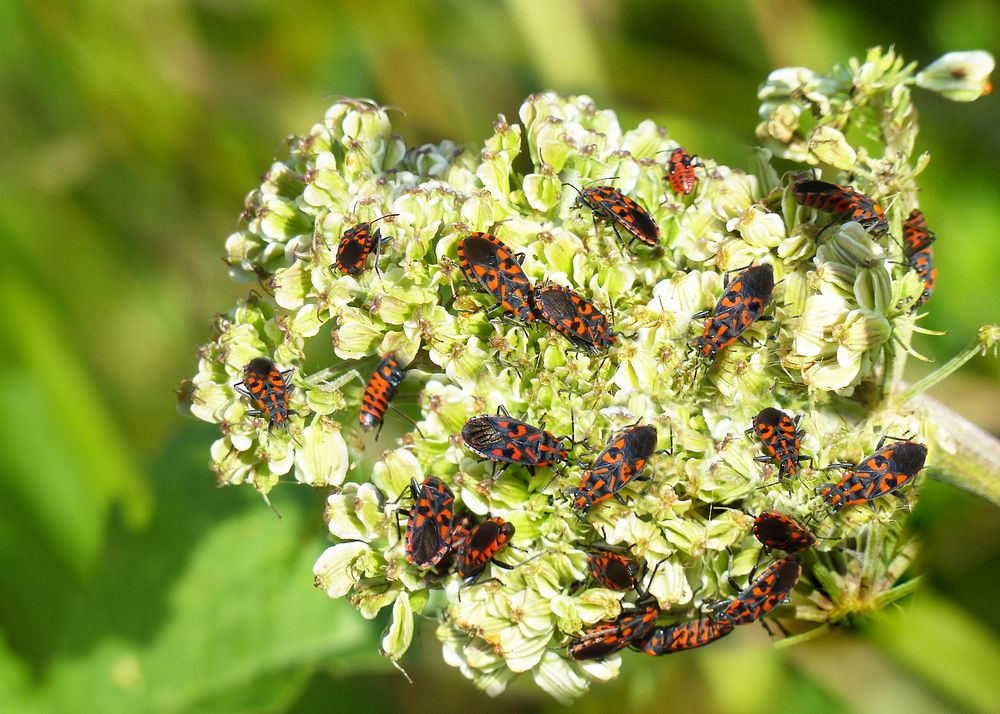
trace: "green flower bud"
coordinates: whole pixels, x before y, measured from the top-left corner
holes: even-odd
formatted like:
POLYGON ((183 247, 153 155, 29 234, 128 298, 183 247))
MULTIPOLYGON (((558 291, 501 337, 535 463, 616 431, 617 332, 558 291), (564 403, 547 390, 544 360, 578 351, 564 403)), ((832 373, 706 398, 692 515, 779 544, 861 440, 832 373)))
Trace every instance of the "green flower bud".
POLYGON ((812 133, 809 140, 809 150, 819 163, 825 163, 842 170, 851 170, 857 162, 857 152, 851 147, 843 133, 830 125, 819 125, 812 133))

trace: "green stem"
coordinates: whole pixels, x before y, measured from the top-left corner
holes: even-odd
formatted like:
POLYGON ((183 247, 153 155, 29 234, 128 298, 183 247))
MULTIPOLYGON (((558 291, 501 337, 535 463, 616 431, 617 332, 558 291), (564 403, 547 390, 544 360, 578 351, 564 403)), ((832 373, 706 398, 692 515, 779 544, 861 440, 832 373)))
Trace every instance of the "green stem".
POLYGON ((935 425, 937 447, 934 452, 932 467, 926 472, 931 477, 985 498, 1000 507, 1000 440, 940 403, 926 396, 919 398, 919 406, 933 416, 935 425))
POLYGON ((953 373, 982 351, 983 347, 982 342, 977 339, 970 344, 967 348, 937 369, 909 387, 896 400, 901 404, 924 392, 953 373))

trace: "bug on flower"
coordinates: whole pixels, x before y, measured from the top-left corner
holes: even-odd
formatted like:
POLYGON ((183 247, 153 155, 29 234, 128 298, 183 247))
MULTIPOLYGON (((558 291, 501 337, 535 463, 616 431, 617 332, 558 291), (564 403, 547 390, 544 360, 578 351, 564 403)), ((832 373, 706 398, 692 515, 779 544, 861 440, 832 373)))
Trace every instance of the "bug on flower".
POLYGON ((757 462, 767 462, 777 459, 780 476, 795 476, 800 461, 812 459, 808 456, 800 456, 800 433, 798 429, 798 417, 794 420, 784 412, 775 408, 767 407, 757 414, 753 419, 751 428, 746 431, 754 431, 760 439, 764 450, 770 455, 754 457, 757 462))
POLYGON ((450 488, 437 477, 427 477, 419 487, 415 480, 411 480, 410 489, 414 504, 407 513, 408 517, 404 540, 404 550, 407 561, 425 570, 439 563, 446 555, 452 542, 454 495, 450 488))
POLYGON ((817 542, 817 537, 788 516, 776 512, 766 511, 759 514, 754 520, 753 529, 754 536, 767 548, 773 548, 782 550, 789 554, 813 547, 817 542))
POLYGON ((883 437, 876 447, 875 453, 866 457, 857 465, 845 464, 834 464, 827 468, 845 468, 846 472, 837 484, 827 483, 820 486, 819 493, 835 513, 846 506, 871 503, 878 498, 898 491, 912 481, 924 466, 927 453, 927 446, 903 439, 883 447, 887 437, 883 437))
POLYGON ((591 302, 574 291, 558 285, 545 285, 536 290, 532 297, 538 319, 547 324, 564 336, 575 346, 594 354, 607 350, 617 340, 617 333, 611 331, 607 318, 591 302))
POLYGON ((581 515, 585 515, 592 506, 614 497, 624 504, 619 491, 634 480, 643 480, 639 475, 656 448, 657 434, 655 427, 647 425, 634 425, 623 430, 614 435, 605 448, 597 457, 589 470, 584 471, 579 485, 572 493, 573 506, 580 510, 581 515))
POLYGON ((596 234, 597 228, 596 223, 598 219, 609 222, 622 244, 630 245, 635 239, 650 247, 658 246, 660 239, 660 230, 648 212, 634 200, 618 189, 611 186, 594 186, 580 190, 570 184, 562 184, 578 191, 578 197, 573 207, 586 207, 593 212, 596 234), (619 227, 623 229, 631 236, 626 244, 619 231, 619 227))
POLYGON ((523 322, 530 322, 535 319, 530 300, 533 289, 532 285, 517 259, 508 246, 491 234, 482 232, 473 232, 459 241, 457 249, 460 266, 469 281, 494 297, 504 312, 523 322))
POLYGON ((751 623, 766 615, 785 600, 796 585, 801 574, 801 565, 797 556, 790 555, 773 563, 733 600, 721 603, 726 606, 716 613, 715 619, 728 622, 734 625, 742 625, 751 623))
POLYGON ((642 640, 632 643, 633 647, 653 656, 659 656, 679 651, 692 649, 706 645, 717 640, 733 631, 735 624, 727 620, 714 620, 708 616, 699 619, 669 626, 656 627, 642 640))
POLYGON ((924 286, 922 293, 915 302, 914 307, 918 307, 926 303, 930 298, 934 291, 937 277, 937 269, 933 261, 933 251, 930 247, 917 252, 909 257, 909 264, 917 273, 924 286))
POLYGON ((620 592, 630 590, 636 587, 639 570, 639 564, 633 559, 623 555, 605 551, 601 551, 587 556, 587 563, 589 574, 600 587, 620 592))
POLYGON ((376 271, 378 271, 378 253, 381 246, 392 238, 387 236, 383 237, 379 228, 372 230, 372 224, 383 219, 396 216, 400 214, 387 214, 368 222, 359 223, 344 232, 338 247, 335 264, 342 274, 354 275, 364 270, 368 257, 374 248, 376 255, 376 271))
POLYGON ((483 414, 471 417, 462 428, 462 437, 468 449, 479 456, 494 463, 493 479, 497 478, 510 464, 526 465, 533 476, 535 467, 547 467, 569 458, 564 440, 572 442, 570 437, 557 438, 547 431, 511 417, 503 406, 499 406, 496 415, 483 414), (498 475, 495 468, 498 462, 504 464, 498 475))
POLYGON ((706 317, 703 335, 691 340, 698 354, 712 362, 721 351, 738 340, 750 344, 741 336, 755 321, 773 319, 762 314, 771 300, 774 284, 773 268, 769 263, 746 268, 727 284, 725 291, 712 311, 697 313, 693 317, 706 317))
POLYGON ((836 215, 834 220, 820 231, 839 221, 855 221, 873 236, 883 235, 890 229, 882 207, 871 198, 848 187, 844 187, 818 180, 807 180, 796 183, 793 188, 793 196, 799 204, 836 215))
POLYGON ((263 416, 267 419, 269 432, 276 426, 287 429, 288 416, 294 414, 294 410, 288 410, 288 376, 293 370, 280 371, 269 358, 259 357, 250 361, 244 368, 244 379, 233 386, 239 393, 249 399, 255 409, 247 410, 247 414, 253 417, 263 416))
POLYGON ((470 512, 464 511, 454 514, 451 525, 451 529, 448 536, 446 552, 444 556, 437 564, 433 572, 437 577, 444 577, 450 572, 460 550, 468 538, 474 524, 470 512))
POLYGON ((694 168, 696 160, 682 147, 677 147, 670 154, 668 158, 668 169, 667 180, 674 192, 681 195, 688 195, 693 192, 696 185, 697 179, 694 168))
POLYGON ((911 212, 903 225, 903 236, 907 255, 911 256, 928 248, 936 239, 935 234, 928 229, 925 218, 920 210, 915 208, 911 212))
POLYGON ((400 384, 405 378, 405 373, 394 354, 390 353, 384 357, 367 382, 362 397, 362 403, 359 419, 361 428, 366 431, 377 428, 380 433, 384 420, 385 414, 400 384))
POLYGON ((660 613, 659 608, 654 606, 624 610, 615 620, 599 624, 584 632, 582 636, 571 641, 568 646, 568 655, 575 660, 583 660, 601 658, 614 653, 635 642, 644 640, 653 628, 660 613))
MULTIPOLYGON (((494 517, 472 527, 459 548, 457 555, 457 574, 467 581, 474 581, 499 552, 506 547, 515 531, 514 525, 498 517, 494 517)), ((495 562, 500 567, 511 568, 505 564, 495 562)))

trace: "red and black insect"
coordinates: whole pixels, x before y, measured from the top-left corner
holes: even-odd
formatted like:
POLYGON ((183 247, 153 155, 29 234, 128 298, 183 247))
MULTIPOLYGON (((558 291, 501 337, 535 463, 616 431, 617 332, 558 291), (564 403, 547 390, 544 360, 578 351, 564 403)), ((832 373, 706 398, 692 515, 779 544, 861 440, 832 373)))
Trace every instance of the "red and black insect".
POLYGON ((793 188, 793 196, 798 203, 836 216, 832 222, 819 231, 820 234, 830 225, 839 221, 856 221, 867 231, 874 236, 885 234, 889 229, 889 224, 880 205, 871 198, 848 187, 844 187, 818 180, 807 180, 796 183, 793 188))
POLYGON ((242 395, 248 398, 255 408, 247 411, 248 416, 257 417, 263 416, 267 419, 269 433, 274 426, 287 429, 288 416, 295 414, 295 410, 288 410, 288 377, 293 370, 280 371, 269 358, 259 357, 252 360, 245 366, 243 380, 235 384, 234 388, 242 395))
POLYGON ((749 345, 742 335, 755 321, 773 319, 762 314, 771 300, 774 284, 773 268, 769 263, 746 268, 727 284, 726 289, 713 310, 697 313, 694 317, 707 317, 702 336, 694 338, 692 342, 698 353, 712 362, 721 351, 738 340, 749 345))
POLYGON ((627 556, 606 551, 601 551, 588 556, 587 563, 589 574, 600 587, 620 592, 630 590, 636 587, 640 564, 627 556))
POLYGON ((656 448, 657 434, 655 427, 648 425, 633 425, 614 435, 604 450, 597 457, 589 470, 584 471, 579 485, 572 493, 573 504, 584 516, 592 506, 614 497, 624 504, 619 491, 634 480, 644 480, 639 475, 656 448))
POLYGON ((454 515, 448 539, 446 554, 436 565, 434 572, 438 577, 444 577, 451 569, 461 548, 467 540, 473 526, 473 521, 469 512, 462 512, 454 515))
POLYGON ((511 417, 501 405, 496 415, 478 415, 469 419, 463 427, 462 437, 468 449, 481 457, 494 463, 493 479, 497 477, 496 464, 503 463, 500 474, 511 464, 525 464, 533 476, 535 467, 547 467, 569 458, 564 440, 572 442, 570 437, 557 438, 547 431, 511 417))
POLYGON ((757 462, 768 462, 775 458, 779 466, 779 474, 783 476, 792 476, 796 474, 799 462, 812 459, 808 456, 800 456, 800 433, 798 429, 799 416, 794 420, 784 412, 775 408, 769 407, 764 409, 753 418, 752 427, 748 430, 756 433, 760 439, 764 449, 770 455, 754 457, 757 462))
POLYGON ((909 264, 917 273, 924 286, 923 291, 914 304, 914 307, 918 307, 926 303, 930 298, 934 291, 938 272, 933 260, 933 248, 926 248, 917 252, 909 257, 909 264))
POLYGON ((706 645, 723 637, 733 631, 735 624, 728 620, 715 619, 704 617, 699 619, 670 626, 654 628, 644 640, 634 643, 633 647, 653 656, 659 656, 679 651, 692 649, 706 645))
MULTIPOLYGON (((636 240, 651 247, 658 246, 660 239, 660 230, 650 214, 635 201, 613 186, 594 186, 578 190, 578 197, 573 207, 586 207, 593 212, 596 234, 597 228, 596 223, 599 219, 610 223, 620 242, 627 244, 618 231, 620 226, 630 235, 627 245, 636 240)), ((576 189, 571 184, 562 184, 576 189)))
POLYGON ((694 190, 697 180, 695 169, 695 159, 682 147, 677 147, 669 154, 667 180, 672 189, 680 195, 688 195, 694 190))
POLYGON ((606 350, 616 342, 617 334, 611 330, 606 316, 598 310, 594 304, 574 291, 558 285, 546 285, 541 287, 532 294, 532 299, 538 319, 549 325, 565 337, 575 346, 595 354, 606 350))
POLYGON ((846 468, 846 472, 837 484, 827 483, 820 486, 819 493, 835 512, 846 506, 869 503, 880 497, 896 492, 912 481, 925 464, 927 449, 924 445, 903 439, 883 447, 885 436, 878 443, 875 453, 865 458, 858 464, 834 464, 827 468, 846 468))
POLYGON ((766 615, 785 600, 797 583, 801 573, 801 565, 797 556, 790 555, 773 563, 755 580, 733 600, 724 602, 725 607, 716 614, 715 619, 738 625, 749 624, 766 615))
POLYGON ((766 511, 761 513, 754 519, 753 532, 758 541, 768 548, 780 549, 790 554, 813 547, 817 542, 817 537, 788 516, 775 512, 766 511))
POLYGON ((911 256, 928 248, 936 239, 935 234, 928 229, 925 218, 920 210, 915 208, 911 212, 903 225, 903 236, 907 255, 911 256))
POLYGON ((407 561, 421 568, 426 569, 438 564, 446 555, 453 542, 453 515, 454 495, 450 488, 437 477, 428 477, 419 487, 415 480, 411 480, 410 491, 415 504, 407 513, 408 517, 404 540, 404 549, 407 561))
MULTIPOLYGON (((468 581, 474 581, 501 550, 507 546, 515 531, 514 525, 498 517, 493 517, 477 525, 473 526, 460 545, 457 555, 457 575, 468 581)), ((497 566, 507 568, 512 566, 494 561, 497 566)))
POLYGON ((504 243, 489 233, 473 232, 459 241, 457 250, 460 265, 467 278, 474 284, 497 299, 502 310, 523 322, 530 322, 535 318, 530 300, 533 288, 518 259, 504 243))
POLYGON ((383 359, 367 382, 362 397, 362 403, 359 419, 361 428, 367 431, 376 428, 381 431, 386 411, 400 384, 405 378, 405 372, 394 354, 389 353, 383 359))
POLYGON ((571 641, 568 646, 568 655, 575 660, 595 659, 610 655, 636 642, 643 641, 651 632, 660 613, 659 607, 648 606, 643 608, 636 608, 624 611, 613 621, 601 623, 584 632, 582 636, 571 641))
POLYGON ((338 249, 335 262, 337 268, 344 274, 354 275, 364 270, 368 257, 374 248, 376 255, 376 270, 377 272, 378 253, 381 246, 392 238, 388 236, 383 237, 378 227, 372 232, 372 224, 380 220, 399 215, 397 214, 388 214, 368 222, 358 223, 343 233, 338 249))

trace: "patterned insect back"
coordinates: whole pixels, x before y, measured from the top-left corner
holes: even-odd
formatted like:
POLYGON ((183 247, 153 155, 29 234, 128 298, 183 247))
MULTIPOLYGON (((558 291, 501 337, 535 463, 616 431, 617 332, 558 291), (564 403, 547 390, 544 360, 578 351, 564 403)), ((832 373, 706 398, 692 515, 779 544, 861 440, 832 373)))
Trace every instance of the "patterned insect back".
POLYGON ((490 561, 507 546, 515 531, 513 524, 506 522, 501 518, 494 517, 474 526, 462 544, 457 557, 458 562, 456 572, 463 579, 472 580, 478 577, 490 561))
POLYGON ((452 529, 454 496, 449 487, 436 477, 429 477, 418 487, 415 481, 411 481, 410 489, 414 503, 409 512, 404 541, 404 550, 407 561, 423 569, 432 567, 440 562, 445 556, 452 542, 451 533, 452 529))
POLYGON ((246 412, 253 417, 263 416, 267 421, 269 433, 274 426, 287 429, 288 414, 294 414, 288 407, 289 396, 288 392, 287 377, 290 372, 281 372, 269 358, 259 357, 252 360, 244 367, 244 379, 233 387, 249 400, 254 408, 246 412))
POLYGON ((787 515, 768 511, 760 514, 756 517, 752 528, 754 535, 765 547, 779 549, 791 554, 813 547, 817 542, 816 536, 787 515))
POLYGON ((917 273, 924 286, 924 290, 915 303, 914 307, 918 307, 924 304, 929 300, 935 289, 937 274, 937 269, 934 263, 933 251, 931 245, 936 239, 936 235, 928 230, 925 218, 919 209, 913 209, 904 224, 904 238, 905 248, 909 264, 917 273))
POLYGON ((568 453, 562 442, 549 432, 511 417, 505 412, 495 415, 478 415, 469 419, 463 427, 462 437, 468 449, 482 458, 490 461, 509 464, 521 464, 531 467, 545 467, 568 458, 568 453))
MULTIPOLYGON (((382 236, 380 227, 372 231, 372 225, 375 221, 356 224, 344 232, 338 247, 335 264, 340 273, 354 275, 362 272, 372 251, 378 249, 380 245, 390 238, 382 236)), ((398 215, 399 214, 389 214, 374 220, 380 220, 398 215)))
POLYGON ((798 470, 800 443, 800 437, 796 422, 784 412, 775 408, 769 407, 764 409, 755 416, 752 423, 752 428, 759 438, 765 451, 778 462, 780 475, 794 476, 798 470))
POLYGON ((779 605, 784 602, 796 585, 801 574, 801 565, 797 556, 791 555, 770 565, 764 572, 721 611, 716 618, 737 625, 749 624, 768 614, 779 605))
POLYGON ((881 206, 871 198, 848 187, 844 187, 818 180, 809 180, 796 183, 793 188, 793 195, 798 203, 835 216, 834 222, 855 221, 873 236, 879 236, 888 232, 889 225, 881 206))
POLYGON ((706 617, 691 621, 664 627, 657 627, 652 630, 646 639, 636 644, 636 648, 651 656, 659 656, 685 650, 689 650, 709 644, 732 632, 735 627, 733 622, 726 620, 716 620, 706 617))
POLYGON ((694 160, 688 152, 682 147, 677 147, 670 154, 668 158, 668 169, 667 180, 674 192, 681 195, 690 195, 694 190, 697 182, 697 178, 694 167, 694 160))
POLYGON ((661 611, 655 606, 642 607, 623 611, 619 617, 612 621, 599 624, 584 632, 582 636, 571 641, 568 646, 568 655, 575 660, 595 659, 610 655, 634 643, 643 641, 653 629, 661 611))
POLYGON ((760 318, 771 300, 774 284, 773 267, 769 264, 765 263, 758 266, 752 266, 739 273, 729 284, 711 314, 706 318, 702 336, 695 338, 692 343, 699 355, 706 358, 711 364, 722 350, 736 342, 749 327, 760 318))
POLYGON ((635 560, 623 555, 605 551, 587 556, 587 563, 589 574, 600 587, 620 592, 630 590, 636 587, 639 565, 635 560))
POLYGON ((848 469, 838 484, 829 483, 821 485, 819 493, 835 513, 846 506, 870 503, 883 496, 897 492, 912 481, 923 467, 926 459, 927 449, 924 445, 909 441, 901 441, 884 446, 880 443, 875 453, 867 457, 852 469, 848 469))
POLYGON ((366 431, 377 428, 381 428, 388 408, 400 384, 405 378, 405 373, 395 355, 391 353, 386 355, 371 376, 365 387, 362 398, 362 405, 359 417, 360 427, 366 431))
POLYGON ((623 229, 630 235, 629 242, 636 240, 651 247, 658 246, 660 239, 660 229, 648 212, 632 199, 618 189, 611 186, 595 186, 582 189, 573 206, 588 208, 594 213, 595 221, 599 219, 610 223, 619 239, 625 242, 619 233, 619 228, 623 229))
POLYGON ((498 300, 504 312, 523 322, 530 322, 535 319, 530 302, 533 286, 516 258, 508 246, 489 233, 473 232, 459 241, 457 250, 460 266, 469 281, 498 300))
POLYGON ((573 492, 571 496, 575 508, 585 515, 592 506, 614 497, 622 501, 619 492, 632 481, 636 480, 656 448, 657 434, 655 427, 647 425, 637 425, 629 427, 613 436, 604 450, 597 457, 589 470, 584 471, 579 486, 573 492))
POLYGON ((547 324, 564 336, 575 346, 592 353, 597 353, 605 351, 616 342, 617 336, 611 329, 606 316, 598 310, 594 304, 574 291, 558 285, 546 285, 535 291, 533 301, 538 319, 547 324))

